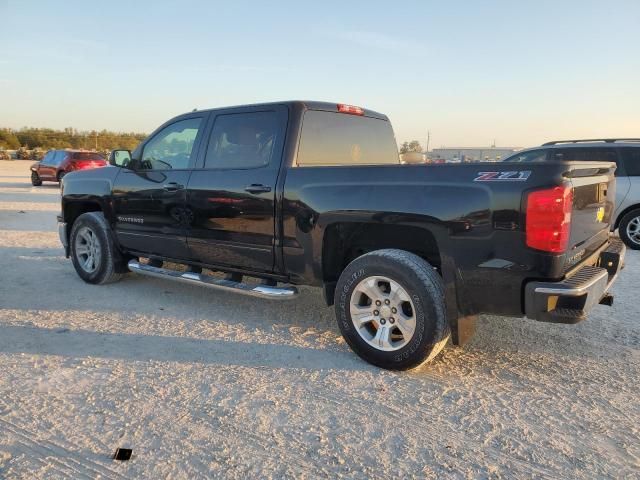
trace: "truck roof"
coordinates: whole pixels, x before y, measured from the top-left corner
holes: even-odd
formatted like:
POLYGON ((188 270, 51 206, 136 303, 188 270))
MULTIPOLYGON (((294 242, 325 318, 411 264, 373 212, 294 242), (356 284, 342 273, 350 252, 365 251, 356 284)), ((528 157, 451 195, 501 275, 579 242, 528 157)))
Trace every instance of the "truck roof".
MULTIPOLYGON (((226 106, 214 108, 198 110, 196 111, 207 112, 222 110, 261 107, 266 107, 278 105, 282 105, 290 107, 297 107, 304 110, 318 110, 329 111, 339 113, 338 106, 347 104, 335 102, 337 103, 319 101, 297 100, 288 100, 282 101, 250 104, 230 106, 226 106)), ((381 113, 361 107, 365 116, 388 121, 388 117, 381 113)))

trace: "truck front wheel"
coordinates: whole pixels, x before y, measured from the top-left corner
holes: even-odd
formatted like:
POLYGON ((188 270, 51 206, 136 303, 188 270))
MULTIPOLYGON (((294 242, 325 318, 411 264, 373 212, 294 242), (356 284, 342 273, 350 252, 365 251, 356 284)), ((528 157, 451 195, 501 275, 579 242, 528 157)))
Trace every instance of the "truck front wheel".
POLYGON ((113 242, 109 225, 102 212, 88 212, 79 216, 73 224, 70 236, 71 257, 75 269, 78 274, 85 282, 95 284, 102 284, 114 282, 121 278, 123 269, 122 262, 113 242))
POLYGON ((335 306, 339 327, 343 336, 354 352, 370 363, 386 369, 403 370, 415 367, 434 358, 443 348, 450 336, 450 331, 445 312, 444 288, 441 277, 429 263, 416 255, 406 251, 393 249, 385 249, 371 252, 361 256, 350 263, 342 273, 337 285, 335 306))

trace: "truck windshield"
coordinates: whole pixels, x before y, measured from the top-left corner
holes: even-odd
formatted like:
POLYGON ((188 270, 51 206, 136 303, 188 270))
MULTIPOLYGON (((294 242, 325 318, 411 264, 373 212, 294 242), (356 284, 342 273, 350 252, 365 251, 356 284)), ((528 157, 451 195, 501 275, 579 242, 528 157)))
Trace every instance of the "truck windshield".
POLYGON ((374 118, 324 111, 309 111, 305 112, 297 160, 297 164, 301 166, 373 165, 390 164, 399 164, 399 157, 393 132, 389 121, 374 118))

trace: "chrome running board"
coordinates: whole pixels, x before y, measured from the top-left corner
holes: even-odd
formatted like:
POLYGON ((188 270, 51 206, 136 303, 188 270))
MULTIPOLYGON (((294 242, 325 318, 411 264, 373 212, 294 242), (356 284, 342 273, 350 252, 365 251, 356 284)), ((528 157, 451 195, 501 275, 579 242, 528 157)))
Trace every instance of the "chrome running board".
POLYGON ((248 284, 191 272, 181 272, 142 264, 135 260, 131 260, 128 264, 129 270, 135 273, 148 276, 173 280, 185 283, 193 284, 226 291, 234 292, 246 295, 270 299, 283 300, 293 299, 297 296, 298 292, 297 288, 290 286, 282 287, 262 285, 252 285, 248 284))

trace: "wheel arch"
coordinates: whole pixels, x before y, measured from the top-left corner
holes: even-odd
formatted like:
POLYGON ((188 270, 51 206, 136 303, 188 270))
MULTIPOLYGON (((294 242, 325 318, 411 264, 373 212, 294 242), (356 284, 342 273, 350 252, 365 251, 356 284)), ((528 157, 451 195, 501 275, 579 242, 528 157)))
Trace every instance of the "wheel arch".
POLYGON ((334 303, 335 286, 341 273, 351 261, 360 256, 375 250, 388 249, 402 250, 415 254, 428 262, 442 275, 447 263, 443 261, 442 242, 438 241, 438 232, 431 229, 416 225, 381 223, 353 222, 337 222, 325 227, 322 245, 322 278, 324 289, 325 300, 329 306, 334 303))
POLYGON ((77 201, 65 202, 63 209, 63 218, 67 225, 66 232, 67 238, 67 242, 69 242, 71 232, 73 225, 79 216, 88 212, 105 212, 101 205, 97 200, 84 200, 82 201, 77 201))

